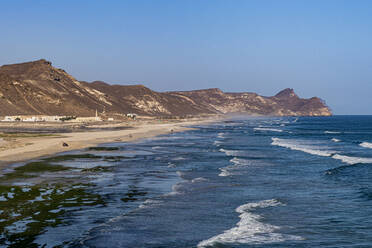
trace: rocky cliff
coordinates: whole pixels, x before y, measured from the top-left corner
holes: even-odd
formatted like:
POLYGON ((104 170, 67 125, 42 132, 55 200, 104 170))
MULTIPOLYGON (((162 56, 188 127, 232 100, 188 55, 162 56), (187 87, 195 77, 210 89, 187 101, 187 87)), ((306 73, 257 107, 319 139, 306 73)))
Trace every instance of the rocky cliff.
POLYGON ((9 65, 0 66, 0 116, 9 115, 34 114, 61 115, 93 116, 96 110, 110 114, 122 114, 133 112, 142 115, 156 116, 213 114, 224 113, 239 113, 265 115, 327 116, 332 114, 330 110, 321 99, 315 97, 308 99, 302 99, 297 96, 292 89, 286 89, 271 97, 260 96, 254 93, 225 93, 218 89, 211 89, 190 91, 168 92, 156 92, 142 85, 129 86, 113 85, 98 81, 90 83, 78 81, 63 70, 54 68, 51 63, 45 60, 9 65))

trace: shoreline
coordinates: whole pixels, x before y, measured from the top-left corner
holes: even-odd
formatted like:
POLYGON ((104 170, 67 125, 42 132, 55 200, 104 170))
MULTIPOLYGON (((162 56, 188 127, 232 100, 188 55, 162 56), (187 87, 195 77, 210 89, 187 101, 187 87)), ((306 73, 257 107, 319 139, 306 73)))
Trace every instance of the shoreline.
POLYGON ((189 130, 193 130, 190 126, 199 124, 217 122, 223 118, 214 117, 213 118, 209 118, 177 122, 156 124, 152 123, 141 123, 138 125, 133 125, 126 129, 121 130, 107 131, 107 130, 83 132, 59 133, 55 133, 51 136, 39 137, 34 139, 32 144, 27 143, 28 139, 19 140, 21 146, 0 151, 0 175, 4 174, 3 170, 12 164, 19 163, 64 152, 82 149, 106 143, 123 142, 132 142, 140 139, 153 137, 174 132, 180 132, 189 130), (67 147, 62 146, 63 143, 68 143, 67 147))

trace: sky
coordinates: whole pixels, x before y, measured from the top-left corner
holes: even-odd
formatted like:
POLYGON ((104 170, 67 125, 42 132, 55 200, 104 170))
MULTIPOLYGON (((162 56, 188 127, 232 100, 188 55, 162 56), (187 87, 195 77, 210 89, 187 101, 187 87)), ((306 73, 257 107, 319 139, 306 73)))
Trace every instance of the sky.
POLYGON ((186 90, 209 88, 217 88, 229 92, 255 92, 269 97, 286 88, 293 88, 300 97, 318 96, 324 99, 335 114, 372 114, 372 1, 328 0, 166 0, 71 1, 2 0, 0 6, 0 64, 12 64, 44 58, 52 62, 55 67, 62 68, 79 80, 84 81, 100 80, 114 84, 143 84, 156 91, 186 90))

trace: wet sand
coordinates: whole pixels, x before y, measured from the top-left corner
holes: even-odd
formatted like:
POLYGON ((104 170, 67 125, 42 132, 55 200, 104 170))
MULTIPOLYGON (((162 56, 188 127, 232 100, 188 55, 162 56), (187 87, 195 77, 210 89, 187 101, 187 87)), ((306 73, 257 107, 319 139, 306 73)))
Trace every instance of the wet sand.
POLYGON ((165 123, 143 122, 138 122, 131 125, 125 124, 125 129, 119 130, 105 130, 82 132, 56 133, 46 136, 24 137, 16 138, 11 141, 2 140, 0 144, 0 169, 12 163, 20 162, 58 153, 72 150, 81 149, 104 143, 117 142, 128 142, 143 138, 148 138, 167 133, 184 131, 190 129, 187 126, 216 121, 218 118, 207 118, 209 119, 188 120, 180 122, 165 123), (69 146, 63 146, 63 143, 67 143, 69 146))

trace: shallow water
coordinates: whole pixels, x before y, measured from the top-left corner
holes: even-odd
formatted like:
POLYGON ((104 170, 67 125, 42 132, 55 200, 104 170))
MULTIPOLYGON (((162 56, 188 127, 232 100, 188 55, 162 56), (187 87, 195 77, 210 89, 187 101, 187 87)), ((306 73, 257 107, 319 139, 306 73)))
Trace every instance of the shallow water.
POLYGON ((0 200, 0 246, 21 247, 53 246, 67 247, 372 247, 372 203, 372 116, 336 116, 324 118, 254 118, 238 119, 201 127, 195 130, 147 139, 134 143, 123 143, 107 144, 102 148, 70 152, 56 158, 50 158, 42 162, 67 167, 67 170, 43 171, 34 172, 19 170, 15 176, 32 175, 14 183, 12 176, 6 183, 12 186, 2 186, 0 200))

